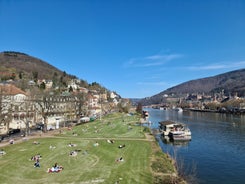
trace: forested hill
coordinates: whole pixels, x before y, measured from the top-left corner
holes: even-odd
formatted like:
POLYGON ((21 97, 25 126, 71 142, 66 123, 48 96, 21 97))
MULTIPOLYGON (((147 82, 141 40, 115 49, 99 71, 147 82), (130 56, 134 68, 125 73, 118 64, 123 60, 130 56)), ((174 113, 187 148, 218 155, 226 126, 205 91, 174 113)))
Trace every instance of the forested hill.
MULTIPOLYGON (((59 88, 63 88, 67 87, 68 82, 72 79, 78 79, 76 76, 72 75, 60 70, 46 62, 40 59, 36 58, 24 53, 13 51, 5 51, 0 53, 0 82, 4 82, 12 79, 15 83, 15 85, 23 90, 29 87, 22 84, 26 84, 31 80, 36 82, 38 80, 50 80, 53 82, 53 86, 55 87, 59 86, 59 88)), ((80 78, 80 86, 85 88, 99 90, 104 91, 108 89, 95 82, 88 84, 86 80, 80 78)))
POLYGON ((55 75, 63 75, 64 72, 58 69, 53 66, 42 60, 28 55, 24 53, 17 52, 11 51, 0 52, 0 75, 3 79, 4 75, 6 77, 15 73, 15 75, 19 75, 21 72, 25 77, 29 78, 33 78, 33 73, 38 73, 38 78, 43 79, 52 79, 54 74, 55 75))
POLYGON ((176 94, 185 94, 200 93, 211 94, 223 90, 226 95, 237 93, 239 97, 240 96, 245 96, 245 69, 241 69, 239 70, 231 71, 229 72, 214 76, 195 80, 192 80, 173 87, 159 93, 151 97, 145 98, 140 101, 142 102, 140 103, 149 105, 150 104, 155 104, 160 102, 164 94, 165 95, 176 94))

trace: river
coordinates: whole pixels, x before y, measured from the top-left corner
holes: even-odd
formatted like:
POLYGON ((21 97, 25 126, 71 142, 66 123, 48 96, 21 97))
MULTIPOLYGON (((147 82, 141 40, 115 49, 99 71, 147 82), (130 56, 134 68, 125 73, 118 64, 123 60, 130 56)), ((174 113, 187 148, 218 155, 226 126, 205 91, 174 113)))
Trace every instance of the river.
POLYGON ((149 113, 149 120, 151 123, 151 128, 158 128, 158 122, 165 120, 172 120, 182 122, 188 125, 192 133, 192 141, 181 143, 182 144, 165 143, 161 136, 157 136, 160 145, 163 151, 170 154, 178 161, 180 168, 184 168, 186 174, 195 175, 197 180, 192 183, 207 184, 216 184, 220 183, 225 184, 241 184, 245 183, 245 116, 239 116, 228 114, 186 111, 180 112, 172 110, 161 110, 148 108, 150 109, 146 109, 149 113))

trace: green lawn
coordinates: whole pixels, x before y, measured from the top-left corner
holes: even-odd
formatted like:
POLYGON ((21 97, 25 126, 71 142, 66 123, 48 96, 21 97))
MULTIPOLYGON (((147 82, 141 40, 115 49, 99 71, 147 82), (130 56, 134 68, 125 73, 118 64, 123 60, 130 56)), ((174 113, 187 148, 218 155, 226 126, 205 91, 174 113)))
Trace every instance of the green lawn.
POLYGON ((145 128, 135 124, 139 120, 137 116, 129 116, 116 113, 116 114, 105 116, 102 120, 98 120, 84 124, 79 125, 74 127, 70 130, 63 128, 61 132, 51 138, 42 138, 40 137, 15 144, 6 146, 3 148, 7 155, 0 156, 0 183, 12 184, 13 183, 38 184, 45 183, 56 184, 96 184, 98 183, 113 184, 118 181, 125 184, 147 184, 156 183, 156 177, 154 177, 152 170, 159 170, 164 166, 164 172, 173 171, 166 156, 164 161, 158 158, 162 159, 165 154, 161 154, 155 158, 155 165, 151 159, 153 155, 153 146, 156 142, 149 141, 145 136, 145 128), (47 173, 47 169, 53 166, 56 162, 64 167, 64 170, 58 173, 47 173), (40 160, 41 168, 34 168, 34 162, 29 159, 36 154, 41 154, 42 158, 40 160), (69 156, 71 150, 80 150, 76 156, 69 156), (69 147, 68 143, 76 144, 76 147, 69 147), (125 144, 125 148, 119 149, 117 146, 125 144), (120 157, 124 158, 122 162, 115 161, 120 157), (36 145, 32 143, 37 140, 40 144, 36 145), (107 140, 113 140, 115 143, 108 143, 107 140), (50 146, 54 146, 54 149, 50 149, 50 146), (93 145, 98 142, 98 146, 93 145), (168 163, 165 168, 164 163, 168 163))

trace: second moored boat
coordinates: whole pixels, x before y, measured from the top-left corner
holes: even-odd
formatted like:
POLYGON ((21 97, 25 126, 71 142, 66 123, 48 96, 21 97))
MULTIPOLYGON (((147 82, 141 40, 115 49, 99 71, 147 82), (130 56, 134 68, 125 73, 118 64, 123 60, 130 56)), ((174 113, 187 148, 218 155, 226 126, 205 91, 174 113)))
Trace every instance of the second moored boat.
POLYGON ((191 140, 191 132, 189 128, 188 128, 186 124, 172 121, 168 120, 166 121, 159 122, 159 129, 163 136, 168 136, 170 139, 175 140, 191 140))

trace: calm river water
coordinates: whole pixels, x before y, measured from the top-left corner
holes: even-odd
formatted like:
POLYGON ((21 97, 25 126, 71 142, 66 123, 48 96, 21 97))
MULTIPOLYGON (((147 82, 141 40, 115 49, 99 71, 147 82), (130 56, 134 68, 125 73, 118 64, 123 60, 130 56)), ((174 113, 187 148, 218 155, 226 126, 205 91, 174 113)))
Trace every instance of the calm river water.
POLYGON ((146 109, 150 115, 149 119, 152 123, 150 128, 158 128, 158 122, 165 120, 172 120, 182 122, 188 125, 192 133, 192 140, 184 144, 179 144, 165 143, 160 135, 159 138, 160 145, 163 151, 168 153, 178 160, 180 164, 187 172, 192 171, 196 176, 200 184, 245 184, 245 116, 238 116, 225 114, 197 112, 189 111, 177 112, 173 110, 146 109))

